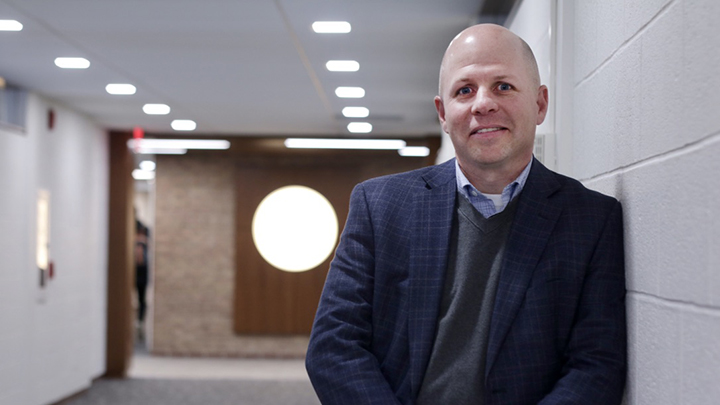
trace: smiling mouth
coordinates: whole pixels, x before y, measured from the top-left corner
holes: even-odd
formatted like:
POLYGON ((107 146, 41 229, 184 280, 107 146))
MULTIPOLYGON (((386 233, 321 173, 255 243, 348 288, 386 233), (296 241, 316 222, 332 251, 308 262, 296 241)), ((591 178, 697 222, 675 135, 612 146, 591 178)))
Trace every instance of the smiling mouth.
POLYGON ((506 129, 503 127, 492 127, 488 128, 483 128, 476 130, 471 133, 471 135, 476 134, 481 134, 503 130, 506 129))

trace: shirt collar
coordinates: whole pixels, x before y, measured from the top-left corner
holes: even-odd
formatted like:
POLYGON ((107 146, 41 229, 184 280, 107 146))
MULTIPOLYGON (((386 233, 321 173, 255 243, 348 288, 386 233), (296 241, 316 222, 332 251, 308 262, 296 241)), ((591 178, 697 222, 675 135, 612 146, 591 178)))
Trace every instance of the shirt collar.
POLYGON ((514 181, 505 186, 501 194, 502 205, 498 207, 487 197, 473 186, 461 170, 457 158, 455 161, 457 190, 470 201, 484 216, 488 217, 501 212, 514 197, 520 194, 527 180, 532 164, 533 159, 531 159, 524 169, 514 181))

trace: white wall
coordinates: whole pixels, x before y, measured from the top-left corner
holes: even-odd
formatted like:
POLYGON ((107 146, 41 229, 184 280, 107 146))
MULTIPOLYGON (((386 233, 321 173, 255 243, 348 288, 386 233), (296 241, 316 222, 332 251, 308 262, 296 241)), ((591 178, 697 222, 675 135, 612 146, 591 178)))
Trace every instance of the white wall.
POLYGON ((28 125, 24 134, 0 128, 0 262, 0 393, 0 404, 45 404, 54 402, 89 386, 92 379, 102 374, 105 367, 108 176, 108 136, 102 129, 85 118, 31 94, 28 101, 28 125), (50 191, 50 258, 54 261, 56 274, 43 290, 39 286, 39 278, 35 263, 36 227, 36 199, 39 188, 50 191), (47 110, 54 108, 56 125, 53 131, 47 129, 47 110))
POLYGON ((619 198, 624 205, 629 321, 629 371, 627 404, 720 404, 720 188, 720 23, 720 3, 716 0, 575 1, 574 12, 561 17, 566 21, 574 21, 574 75, 564 78, 572 81, 574 103, 572 152, 558 156, 570 171, 589 186, 619 198))
POLYGON ((548 112, 545 121, 536 128, 536 145, 535 156, 544 164, 551 169, 556 169, 555 144, 556 98, 555 73, 556 68, 555 59, 555 37, 553 0, 531 0, 518 2, 505 23, 506 27, 525 40, 533 51, 537 62, 542 84, 548 86, 549 98, 548 112), (537 149, 538 140, 543 142, 542 150, 537 149))

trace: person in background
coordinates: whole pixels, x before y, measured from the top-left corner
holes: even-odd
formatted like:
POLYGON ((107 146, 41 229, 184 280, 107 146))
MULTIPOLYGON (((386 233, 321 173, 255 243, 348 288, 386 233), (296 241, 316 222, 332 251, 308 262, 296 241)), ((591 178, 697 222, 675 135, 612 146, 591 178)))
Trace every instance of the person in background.
POLYGON ((141 340, 144 339, 144 322, 147 305, 146 302, 146 293, 149 275, 148 266, 148 245, 149 231, 147 227, 138 220, 136 220, 136 239, 134 252, 135 264, 135 283, 138 303, 137 318, 138 336, 141 340))
POLYGON ((534 132, 548 111, 548 88, 540 83, 537 64, 529 46, 519 37, 501 26, 486 24, 468 27, 451 42, 441 64, 438 96, 434 100, 442 128, 451 138, 457 158, 429 168, 369 180, 356 186, 352 194, 348 218, 328 274, 315 319, 305 362, 312 384, 323 404, 397 404, 620 405, 626 377, 626 324, 622 210, 619 201, 587 189, 577 181, 551 171, 533 157, 534 132))

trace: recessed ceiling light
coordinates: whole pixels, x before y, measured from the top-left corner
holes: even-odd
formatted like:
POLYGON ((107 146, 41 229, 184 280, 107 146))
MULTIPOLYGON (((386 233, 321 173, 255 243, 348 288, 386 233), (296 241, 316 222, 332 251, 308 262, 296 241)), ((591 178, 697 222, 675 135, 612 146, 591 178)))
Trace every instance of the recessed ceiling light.
POLYGON ((314 32, 319 33, 349 33, 351 30, 351 26, 349 22, 343 21, 317 21, 312 24, 312 28, 314 32))
POLYGON ((195 130, 197 125, 194 121, 190 120, 186 120, 176 119, 171 122, 171 126, 173 130, 180 131, 191 131, 195 130))
POLYGON ((165 115, 169 114, 171 110, 169 106, 165 104, 145 104, 142 111, 149 115, 165 115))
POLYGON ((317 138, 287 138, 284 143, 287 148, 318 149, 362 149, 385 150, 398 150, 406 147, 406 142, 402 140, 392 139, 339 139, 317 138))
POLYGON ((355 72, 359 70, 359 62, 352 60, 331 60, 326 63, 326 67, 329 71, 336 72, 355 72))
POLYGON ((398 150, 399 156, 410 157, 424 157, 429 156, 430 152, 430 148, 423 146, 407 146, 398 150))
POLYGON ((363 118, 368 117, 369 113, 368 109, 364 107, 352 107, 351 106, 343 108, 342 112, 343 116, 350 118, 363 118))
POLYGON ((338 87, 335 91, 336 96, 342 98, 363 98, 365 95, 365 90, 360 87, 338 87))
POLYGON ((370 133, 372 130, 372 126, 370 123, 364 122, 352 122, 347 125, 347 127, 348 131, 352 133, 370 133))
POLYGON ((23 25, 19 22, 15 20, 0 20, 0 31, 20 31, 23 29, 23 25))
POLYGON ((132 173, 133 178, 136 180, 153 180, 155 177, 155 172, 153 171, 147 171, 140 169, 134 169, 132 173))
POLYGON ((145 160, 139 163, 139 165, 140 169, 146 171, 154 171, 156 167, 156 163, 152 161, 148 160, 145 160))
POLYGON ((70 69, 85 69, 89 67, 90 63, 88 59, 77 57, 59 57, 54 60, 55 65, 61 68, 70 69))
POLYGON ((106 86, 106 90, 109 94, 116 95, 131 95, 136 93, 136 88, 134 85, 130 84, 115 83, 111 83, 106 86))

